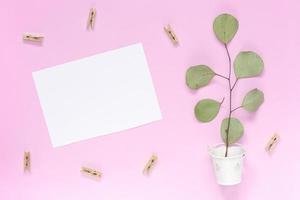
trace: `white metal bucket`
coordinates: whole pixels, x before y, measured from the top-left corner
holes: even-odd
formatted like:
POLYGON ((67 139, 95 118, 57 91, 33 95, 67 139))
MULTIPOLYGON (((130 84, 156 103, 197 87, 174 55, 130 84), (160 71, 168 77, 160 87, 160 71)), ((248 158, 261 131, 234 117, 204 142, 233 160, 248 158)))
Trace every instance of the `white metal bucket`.
POLYGON ((242 145, 237 144, 229 146, 228 151, 228 155, 226 158, 225 155, 226 148, 225 144, 220 144, 212 148, 209 148, 209 153, 212 158, 214 168, 215 176, 216 174, 217 183, 221 185, 232 185, 239 184, 241 181, 243 165, 243 159, 245 155, 245 150, 240 146, 242 145))

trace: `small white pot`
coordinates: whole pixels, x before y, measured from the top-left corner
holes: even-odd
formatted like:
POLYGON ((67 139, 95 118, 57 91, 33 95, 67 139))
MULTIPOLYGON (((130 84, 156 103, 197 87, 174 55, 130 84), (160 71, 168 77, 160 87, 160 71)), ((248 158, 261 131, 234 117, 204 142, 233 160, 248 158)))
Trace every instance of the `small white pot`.
POLYGON ((243 165, 243 159, 245 155, 245 150, 241 147, 242 146, 237 144, 229 146, 228 151, 228 155, 226 158, 225 155, 226 148, 225 144, 219 144, 212 148, 209 148, 209 153, 212 159, 215 173, 217 181, 218 184, 223 185, 228 185, 226 186, 232 185, 239 184, 241 181, 243 165))

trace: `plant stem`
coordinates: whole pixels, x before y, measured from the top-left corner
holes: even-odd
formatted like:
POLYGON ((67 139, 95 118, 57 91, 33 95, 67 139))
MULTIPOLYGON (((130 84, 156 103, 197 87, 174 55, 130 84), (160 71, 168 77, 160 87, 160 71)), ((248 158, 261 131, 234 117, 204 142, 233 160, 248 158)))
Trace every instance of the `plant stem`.
MULTIPOLYGON (((229 156, 228 155, 229 138, 229 130, 231 118, 232 112, 232 89, 233 89, 231 85, 231 59, 228 49, 227 44, 224 44, 226 51, 228 59, 229 67, 228 83, 229 87, 229 111, 228 122, 226 132, 226 146, 225 157, 229 156)), ((234 85, 235 86, 236 82, 234 85)), ((236 81, 237 83, 237 80, 236 81)))
POLYGON ((232 113, 237 110, 243 107, 244 106, 241 106, 237 107, 230 112, 232 113))
POLYGON ((232 87, 231 90, 233 90, 237 83, 239 79, 237 78, 232 87))
POLYGON ((215 75, 223 78, 227 80, 229 79, 229 78, 217 73, 215 73, 215 75))
POLYGON ((222 102, 221 100, 220 105, 222 105, 225 99, 223 96, 222 102))

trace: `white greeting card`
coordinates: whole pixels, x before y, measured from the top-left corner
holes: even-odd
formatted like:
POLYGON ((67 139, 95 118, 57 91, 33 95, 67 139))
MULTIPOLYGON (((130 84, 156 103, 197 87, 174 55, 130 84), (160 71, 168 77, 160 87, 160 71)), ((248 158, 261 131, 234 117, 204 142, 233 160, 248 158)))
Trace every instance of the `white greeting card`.
POLYGON ((53 146, 56 147, 87 139, 120 131, 139 126, 161 119, 161 115, 159 106, 143 49, 142 44, 135 44, 130 46, 59 65, 33 72, 33 76, 42 109, 53 146))

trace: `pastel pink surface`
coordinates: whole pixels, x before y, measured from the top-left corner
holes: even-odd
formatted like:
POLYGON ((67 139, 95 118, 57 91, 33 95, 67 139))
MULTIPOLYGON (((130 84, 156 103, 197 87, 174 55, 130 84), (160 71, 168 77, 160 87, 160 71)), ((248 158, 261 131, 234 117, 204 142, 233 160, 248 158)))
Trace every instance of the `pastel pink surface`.
POLYGON ((247 1, 201 1, 197 0, 181 1, 102 0, 94 1, 57 1, 21 1, 12 0, 1 2, 0 15, 1 32, 0 87, 1 94, 0 157, 0 198, 7 200, 23 199, 28 200, 47 199, 116 199, 132 200, 147 199, 182 199, 247 200, 284 199, 295 200, 300 198, 298 188, 300 183, 299 140, 298 128, 300 108, 299 82, 300 72, 298 62, 300 47, 299 34, 300 3, 296 1, 261 1, 257 0, 247 1), (131 44, 142 41, 163 115, 163 120, 123 132, 88 140, 60 148, 52 148, 31 75, 33 71, 131 44), (251 114, 244 111, 237 112, 233 115, 239 117, 245 126, 245 136, 241 142, 247 150, 243 181, 239 186, 223 187, 216 184, 210 159, 206 147, 220 142, 219 126, 222 119, 227 113, 227 102, 223 104, 222 109, 217 118, 211 124, 201 124, 196 121, 193 114, 193 107, 198 100, 205 97, 220 99, 227 96, 227 84, 224 80, 216 78, 211 85, 196 92, 189 90, 185 84, 185 71, 190 65, 207 64, 221 74, 227 74, 227 59, 224 49, 214 36, 212 29, 213 19, 222 12, 229 12, 236 16, 240 23, 240 29, 228 48, 234 58, 240 50, 253 50, 261 55, 265 63, 265 70, 262 77, 240 81, 234 93, 234 105, 238 105, 246 91, 256 87, 264 91, 266 101, 257 113, 251 114), (81 175, 79 171, 82 165, 97 168, 104 173, 100 181, 95 181, 81 175), (264 150, 265 144, 274 132, 281 134, 281 140, 273 155, 268 155, 264 150), (150 177, 142 176, 142 169, 154 151, 158 156, 158 163, 150 177), (43 33, 45 39, 42 45, 22 42, 23 32, 43 33), (170 22, 180 41, 180 46, 174 47, 163 31, 163 26, 170 22), (98 9, 95 31, 85 30, 89 10, 93 5, 98 9), (23 153, 26 149, 32 153, 32 168, 29 174, 23 174, 23 153))

